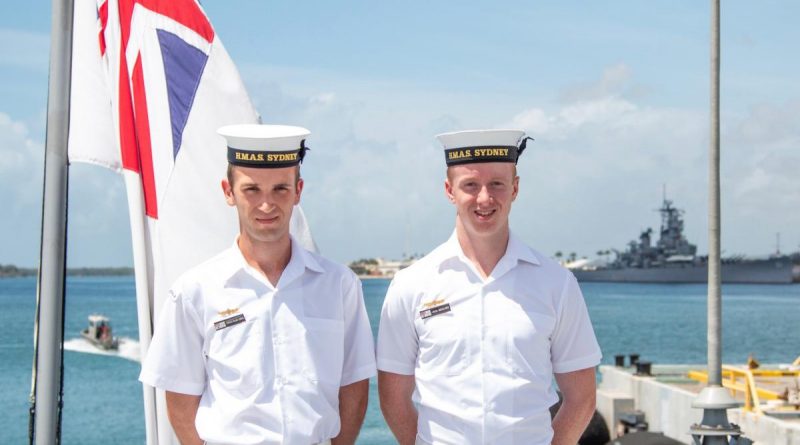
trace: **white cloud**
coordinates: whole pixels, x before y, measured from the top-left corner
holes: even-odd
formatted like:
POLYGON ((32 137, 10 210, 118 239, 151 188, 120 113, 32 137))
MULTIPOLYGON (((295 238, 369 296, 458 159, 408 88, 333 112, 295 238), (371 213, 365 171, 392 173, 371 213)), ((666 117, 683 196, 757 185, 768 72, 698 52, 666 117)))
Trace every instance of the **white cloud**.
MULTIPOLYGON (((3 198, 4 217, 0 219, 0 246, 0 264, 11 263, 29 267, 38 265, 41 219, 44 164, 44 144, 31 134, 28 126, 5 113, 0 112, 0 194, 3 198)), ((68 265, 73 266, 95 265, 100 266, 130 265, 131 260, 126 198, 122 181, 116 174, 98 167, 76 164, 69 167, 68 265)))
POLYGON ((606 98, 627 88, 631 77, 631 70, 625 63, 618 63, 605 69, 600 80, 570 87, 563 89, 560 96, 563 103, 572 103, 586 101, 591 101, 606 98))
POLYGON ((43 145, 29 137, 29 130, 23 122, 13 120, 8 114, 0 112, 0 176, 2 180, 1 185, 5 193, 10 193, 13 198, 11 207, 15 210, 22 206, 26 206, 39 200, 41 193, 41 167, 43 159, 43 145))
POLYGON ((800 201, 800 128, 796 123, 796 117, 800 111, 800 101, 795 100, 779 104, 762 104, 755 106, 730 129, 723 141, 730 146, 729 177, 734 202, 744 208, 738 224, 755 229, 759 237, 770 239, 776 233, 781 232, 785 250, 797 250, 800 244, 797 227, 800 227, 800 212, 796 209, 800 201))
POLYGON ((68 229, 68 263, 69 267, 90 266, 124 266, 132 264, 131 241, 125 187, 121 176, 113 171, 94 165, 75 163, 70 166, 70 179, 68 229))
POLYGON ((744 142, 752 144, 780 144, 793 139, 796 147, 796 140, 800 135, 800 128, 797 124, 797 116, 800 111, 800 99, 780 104, 772 104, 766 103, 756 105, 750 108, 748 115, 734 127, 733 134, 744 142))
POLYGON ((562 107, 553 114, 547 114, 544 110, 537 108, 525 110, 516 115, 508 124, 503 124, 511 127, 528 129, 532 134, 544 134, 553 139, 564 140, 573 137, 575 131, 583 129, 589 126, 609 126, 613 127, 624 126, 627 119, 632 118, 636 119, 637 106, 623 99, 609 96, 591 100, 585 100, 562 107))
POLYGON ((39 225, 41 220, 41 209, 43 145, 30 137, 27 126, 5 113, 0 112, 0 195, 3 201, 3 218, 0 218, 0 231, 2 238, 0 253, 0 264, 15 263, 29 266, 35 264, 38 255, 39 233, 29 228, 39 225))

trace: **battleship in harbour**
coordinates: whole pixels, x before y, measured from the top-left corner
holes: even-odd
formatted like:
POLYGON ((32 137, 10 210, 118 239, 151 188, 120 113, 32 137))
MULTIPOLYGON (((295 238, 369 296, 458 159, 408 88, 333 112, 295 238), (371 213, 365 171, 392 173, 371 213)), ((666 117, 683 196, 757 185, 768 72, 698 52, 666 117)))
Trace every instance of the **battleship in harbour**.
MULTIPOLYGON (((616 258, 607 264, 596 266, 589 264, 575 264, 571 269, 579 281, 586 282, 596 281, 617 282, 666 283, 707 283, 707 257, 697 255, 697 247, 686 239, 683 233, 684 225, 682 216, 683 211, 674 207, 672 201, 665 198, 660 209, 662 220, 659 239, 653 245, 653 230, 649 228, 641 233, 638 240, 631 241, 625 251, 614 251, 616 258)), ((739 257, 722 258, 721 278, 723 283, 785 284, 800 281, 800 255, 782 255, 776 254, 768 258, 758 259, 739 257)))

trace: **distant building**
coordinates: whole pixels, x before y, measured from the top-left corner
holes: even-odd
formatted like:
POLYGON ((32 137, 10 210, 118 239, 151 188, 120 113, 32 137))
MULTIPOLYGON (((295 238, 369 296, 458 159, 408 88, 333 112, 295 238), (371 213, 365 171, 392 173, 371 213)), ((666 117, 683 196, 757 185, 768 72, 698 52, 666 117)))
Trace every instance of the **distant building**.
POLYGON ((415 262, 419 257, 413 257, 400 260, 389 260, 382 258, 377 258, 361 259, 350 263, 349 266, 358 276, 366 278, 392 278, 396 272, 409 266, 415 262))

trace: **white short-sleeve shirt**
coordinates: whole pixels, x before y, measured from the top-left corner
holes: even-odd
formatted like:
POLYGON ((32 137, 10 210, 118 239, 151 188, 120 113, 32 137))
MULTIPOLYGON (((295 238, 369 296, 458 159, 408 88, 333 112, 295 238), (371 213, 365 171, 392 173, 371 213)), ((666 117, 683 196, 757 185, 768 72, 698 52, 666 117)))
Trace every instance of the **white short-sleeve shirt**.
POLYGON ((599 365, 601 355, 581 292, 573 275, 558 264, 525 245, 511 233, 506 252, 487 279, 482 279, 470 261, 466 258, 454 233, 448 241, 411 266, 397 273, 388 290, 382 311, 377 344, 378 370, 415 376, 416 386, 414 398, 418 406, 418 439, 424 444, 549 444, 553 434, 549 409, 558 399, 553 386, 553 373, 566 373, 599 365))
POLYGON ((141 382, 168 391, 202 396, 195 423, 200 437, 209 443, 246 444, 309 444, 322 442, 339 434, 338 392, 341 387, 375 375, 374 345, 359 279, 349 270, 304 249, 293 239, 291 258, 276 287, 248 265, 236 245, 184 274, 174 285, 159 316, 153 339, 140 375, 141 382))

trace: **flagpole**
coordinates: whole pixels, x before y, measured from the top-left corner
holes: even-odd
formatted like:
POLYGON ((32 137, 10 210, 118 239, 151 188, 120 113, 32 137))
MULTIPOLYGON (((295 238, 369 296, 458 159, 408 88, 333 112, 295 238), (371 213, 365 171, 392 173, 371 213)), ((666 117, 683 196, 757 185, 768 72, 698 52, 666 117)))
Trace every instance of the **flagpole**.
MULTIPOLYGON (((152 271, 148 263, 148 259, 146 232, 146 222, 144 210, 144 201, 140 175, 124 169, 122 173, 125 182, 129 208, 129 215, 134 266, 140 353, 141 361, 145 359, 152 337, 153 325, 152 294, 153 290, 149 283, 152 271)), ((146 441, 146 445, 156 445, 170 442, 160 442, 158 436, 156 400, 155 389, 148 385, 142 384, 143 391, 146 441)))
POLYGON ((711 27, 710 137, 709 152, 709 220, 708 225, 709 233, 707 315, 707 338, 708 380, 707 385, 693 401, 692 407, 703 409, 702 421, 689 427, 695 443, 707 445, 721 445, 734 444, 742 433, 737 425, 728 422, 727 409, 735 408, 739 405, 722 385, 721 368, 721 336, 722 332, 721 315, 721 256, 720 187, 720 119, 719 114, 720 90, 720 0, 710 0, 711 8, 711 27))
POLYGON ((67 148, 68 136, 72 46, 73 2, 69 0, 52 0, 50 60, 50 72, 49 76, 42 217, 42 225, 35 334, 34 384, 32 403, 33 428, 31 442, 50 445, 60 443, 61 403, 63 376, 63 309, 65 280, 68 165, 67 148))

